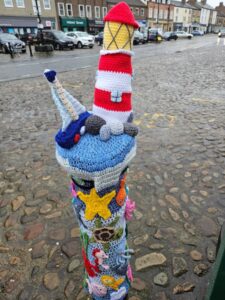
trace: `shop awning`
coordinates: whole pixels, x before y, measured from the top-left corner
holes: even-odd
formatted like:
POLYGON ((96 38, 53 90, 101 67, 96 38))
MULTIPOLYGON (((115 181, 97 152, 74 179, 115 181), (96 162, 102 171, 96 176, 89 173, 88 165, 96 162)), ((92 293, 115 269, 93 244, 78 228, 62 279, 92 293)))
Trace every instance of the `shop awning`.
POLYGON ((87 21, 86 19, 76 18, 64 18, 62 17, 60 18, 61 22, 61 26, 64 27, 86 27, 87 25, 87 21))

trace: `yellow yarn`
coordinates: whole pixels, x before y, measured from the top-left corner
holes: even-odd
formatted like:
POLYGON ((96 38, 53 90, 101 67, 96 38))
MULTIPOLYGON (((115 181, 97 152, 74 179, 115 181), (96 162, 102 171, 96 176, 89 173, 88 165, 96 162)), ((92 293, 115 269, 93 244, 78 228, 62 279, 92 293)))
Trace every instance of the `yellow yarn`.
POLYGON ((115 190, 107 194, 100 198, 96 192, 95 188, 92 188, 90 194, 85 194, 81 192, 82 191, 77 192, 78 197, 86 204, 85 212, 85 216, 86 220, 90 221, 94 219, 94 218, 98 213, 98 215, 106 220, 111 216, 111 212, 108 207, 108 205, 116 194, 115 190))
POLYGON ((102 275, 104 276, 101 276, 101 282, 106 286, 111 288, 115 290, 118 290, 120 285, 123 283, 124 280, 125 279, 121 277, 116 280, 113 276, 106 275, 102 275))
POLYGON ((133 38, 134 30, 133 26, 123 24, 115 22, 107 22, 105 23, 104 32, 104 40, 103 38, 104 44, 104 49, 109 50, 115 50, 120 49, 131 50, 133 45, 133 38), (113 40, 113 37, 115 37, 115 40, 113 40))

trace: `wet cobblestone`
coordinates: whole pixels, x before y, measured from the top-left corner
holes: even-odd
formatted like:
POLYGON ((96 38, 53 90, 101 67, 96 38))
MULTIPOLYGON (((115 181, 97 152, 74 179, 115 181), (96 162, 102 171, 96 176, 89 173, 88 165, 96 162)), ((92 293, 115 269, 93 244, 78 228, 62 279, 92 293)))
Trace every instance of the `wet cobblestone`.
MULTIPOLYGON (((137 208, 134 220, 129 223, 129 246, 135 250, 132 266, 143 256, 157 253, 156 257, 166 257, 165 263, 159 265, 156 260, 152 266, 134 273, 137 282, 141 282, 142 289, 131 288, 130 299, 153 300, 157 299, 202 300, 199 291, 207 284, 212 264, 215 259, 215 248, 220 227, 225 218, 225 170, 225 123, 224 118, 225 100, 224 68, 221 62, 225 60, 225 51, 220 47, 209 45, 202 48, 185 50, 175 55, 158 54, 153 60, 143 57, 135 59, 134 106, 135 122, 140 128, 138 139, 138 153, 130 169, 128 178, 131 198, 136 201, 137 208), (183 269, 174 275, 173 261, 183 262, 183 269)), ((1 132, 0 137, 1 148, 0 179, 0 224, 2 231, 0 250, 0 299, 34 299, 38 300, 53 299, 88 299, 83 292, 81 275, 83 271, 80 244, 76 221, 72 211, 68 176, 58 167, 54 154, 54 136, 59 126, 60 118, 53 104, 48 86, 42 78, 33 78, 1 84, 0 107, 1 132)), ((77 71, 60 74, 59 78, 67 89, 91 109, 93 91, 95 76, 95 68, 77 71)))

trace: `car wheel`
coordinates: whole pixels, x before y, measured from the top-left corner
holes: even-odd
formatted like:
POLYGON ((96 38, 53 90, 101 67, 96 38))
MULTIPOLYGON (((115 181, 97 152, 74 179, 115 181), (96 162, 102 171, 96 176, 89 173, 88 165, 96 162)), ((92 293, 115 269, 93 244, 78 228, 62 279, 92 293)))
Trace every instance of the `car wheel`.
POLYGON ((83 47, 82 43, 80 42, 77 43, 77 48, 80 49, 83 47))
POLYGON ((189 36, 188 39, 191 39, 193 37, 189 36))
POLYGON ((59 44, 55 44, 54 49, 57 50, 61 50, 61 48, 59 44))
POLYGON ((26 53, 26 50, 22 50, 22 53, 26 53))
POLYGON ((89 48, 92 49, 93 47, 93 45, 89 45, 89 48))
POLYGON ((8 53, 8 49, 7 51, 6 47, 3 46, 2 51, 5 55, 6 54, 8 53))
POLYGON ((98 46, 101 46, 101 42, 99 41, 97 42, 98 46))

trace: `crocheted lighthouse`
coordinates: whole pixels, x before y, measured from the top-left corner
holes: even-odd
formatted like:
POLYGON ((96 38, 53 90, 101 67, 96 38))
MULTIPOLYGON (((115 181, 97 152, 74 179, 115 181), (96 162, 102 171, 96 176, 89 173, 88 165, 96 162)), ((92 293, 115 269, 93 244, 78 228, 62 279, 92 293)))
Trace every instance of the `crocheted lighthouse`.
POLYGON ((101 52, 95 88, 93 110, 89 113, 84 106, 64 89, 56 77, 56 71, 46 70, 44 74, 50 85, 53 99, 62 117, 62 125, 55 138, 56 144, 56 157, 59 164, 67 171, 71 178, 72 206, 79 222, 82 247, 82 254, 85 270, 84 284, 94 300, 124 300, 127 296, 132 276, 130 258, 133 251, 128 247, 127 238, 127 221, 131 219, 136 204, 129 199, 126 183, 128 166, 136 153, 136 142, 135 137, 139 131, 132 123, 132 111, 131 92, 132 66, 131 62, 134 31, 138 26, 127 4, 122 2, 112 8, 105 18, 104 41, 104 46, 101 52))
POLYGON ((139 27, 129 7, 125 2, 121 2, 110 10, 104 19, 105 23, 103 45, 103 50, 99 53, 101 54, 97 73, 97 79, 95 87, 93 110, 93 113, 101 117, 106 120, 115 119, 126 123, 132 112, 132 102, 131 98, 132 92, 131 84, 132 78, 132 70, 131 57, 133 54, 131 50, 132 48, 134 30, 139 27))

